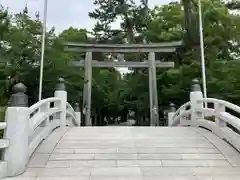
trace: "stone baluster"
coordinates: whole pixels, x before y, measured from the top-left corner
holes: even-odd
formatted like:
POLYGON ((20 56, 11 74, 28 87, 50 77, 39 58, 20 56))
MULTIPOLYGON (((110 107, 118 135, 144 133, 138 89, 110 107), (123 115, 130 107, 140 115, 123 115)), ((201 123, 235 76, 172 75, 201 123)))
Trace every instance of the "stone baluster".
POLYGON ((226 127, 227 125, 226 121, 223 121, 220 117, 219 119, 219 115, 221 112, 225 112, 226 110, 225 106, 223 104, 215 103, 214 102, 215 115, 216 113, 215 120, 216 124, 220 127, 226 127))
MULTIPOLYGON (((45 114, 46 113, 50 110, 50 103, 48 102, 43 104, 42 104, 39 109, 39 111, 45 114)), ((45 121, 41 124, 38 126, 43 127, 44 127, 48 126, 50 122, 50 118, 48 117, 46 117, 45 121)))
POLYGON ((180 109, 179 113, 180 117, 180 125, 183 126, 188 125, 186 121, 186 119, 184 115, 183 115, 185 111, 185 109, 180 109))

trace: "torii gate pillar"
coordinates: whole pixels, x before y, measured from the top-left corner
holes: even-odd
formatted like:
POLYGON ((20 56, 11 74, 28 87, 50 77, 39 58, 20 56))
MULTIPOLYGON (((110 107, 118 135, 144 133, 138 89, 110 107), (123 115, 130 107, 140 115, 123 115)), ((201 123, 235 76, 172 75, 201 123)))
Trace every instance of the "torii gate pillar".
POLYGON ((92 80, 92 52, 86 52, 85 63, 85 71, 84 82, 83 99, 83 105, 85 117, 85 125, 88 126, 92 126, 91 115, 91 98, 92 80))
POLYGON ((157 85, 156 74, 156 70, 155 53, 153 52, 149 52, 148 56, 149 66, 149 90, 150 108, 150 126, 159 126, 159 121, 158 104, 158 100, 157 85))

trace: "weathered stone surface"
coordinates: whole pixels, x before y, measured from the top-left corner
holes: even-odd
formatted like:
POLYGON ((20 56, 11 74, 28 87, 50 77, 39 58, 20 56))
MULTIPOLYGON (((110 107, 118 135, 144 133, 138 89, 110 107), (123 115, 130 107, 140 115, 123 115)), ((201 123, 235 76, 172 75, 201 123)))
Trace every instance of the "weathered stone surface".
POLYGON ((51 154, 43 154, 35 153, 29 162, 28 168, 29 167, 38 168, 45 167, 46 164, 49 159, 50 155, 51 154))
POLYGON ((36 178, 34 177, 16 177, 12 178, 4 178, 4 180, 33 180, 36 178))
POLYGON ((132 177, 136 176, 141 178, 141 171, 139 167, 116 167, 114 168, 93 168, 91 172, 91 175, 94 176, 127 176, 125 177, 134 176, 132 177))
POLYGON ((117 162, 117 166, 120 167, 138 166, 154 167, 155 166, 159 167, 162 166, 162 161, 160 160, 118 160, 117 162))
POLYGON ((138 155, 136 154, 95 154, 94 158, 95 160, 99 160, 104 159, 109 160, 113 159, 111 160, 126 159, 126 160, 133 159, 138 159, 138 155))
POLYGON ((193 129, 201 134, 211 142, 215 147, 219 149, 220 153, 222 153, 226 159, 230 162, 232 166, 236 167, 240 167, 240 156, 239 152, 234 149, 231 145, 224 141, 220 139, 214 134, 206 130, 199 128, 197 128, 193 129))
POLYGON ((35 177, 39 176, 44 169, 45 168, 29 168, 26 170, 27 171, 18 177, 29 177, 27 178, 31 177, 35 178, 35 177))
POLYGON ((117 162, 114 160, 96 160, 98 161, 92 160, 82 160, 80 161, 49 161, 46 166, 48 168, 70 168, 87 167, 91 168, 96 167, 115 167, 117 166, 117 162))
POLYGON ((45 168, 41 173, 39 176, 42 177, 40 176, 47 177, 80 177, 85 176, 89 177, 91 172, 91 168, 63 168, 65 169, 57 168, 45 168))
POLYGON ((50 161, 59 160, 84 160, 88 159, 89 160, 94 159, 94 154, 52 154, 49 159, 50 161))
POLYGON ((226 160, 161 160, 163 168, 164 167, 177 167, 175 166, 182 167, 213 167, 220 167, 224 166, 229 167, 232 165, 226 160))
POLYGON ((36 150, 35 152, 37 153, 50 154, 54 151, 55 147, 57 144, 68 130, 70 129, 68 128, 59 128, 55 130, 49 135, 49 137, 45 140, 43 141, 36 150))
POLYGON ((30 160, 28 170, 22 175, 16 178, 9 178, 5 180, 240 180, 240 156, 238 152, 225 142, 210 132, 198 128, 184 127, 176 127, 172 128, 166 127, 78 127, 68 129, 52 135, 41 144, 30 160))
POLYGON ((198 153, 194 154, 182 154, 182 158, 185 159, 197 159, 195 160, 204 159, 209 159, 207 160, 216 159, 225 159, 225 157, 221 154, 201 154, 198 153))
POLYGON ((76 177, 63 177, 60 176, 56 177, 38 177, 34 180, 88 180, 91 178, 87 176, 83 176, 79 177, 80 176, 76 177))

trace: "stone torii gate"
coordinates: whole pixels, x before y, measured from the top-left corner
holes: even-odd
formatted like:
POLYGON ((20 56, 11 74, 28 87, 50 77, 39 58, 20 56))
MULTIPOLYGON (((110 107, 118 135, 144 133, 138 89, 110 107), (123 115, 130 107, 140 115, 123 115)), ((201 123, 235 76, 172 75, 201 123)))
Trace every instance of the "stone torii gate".
POLYGON ((77 62, 75 60, 73 63, 74 66, 83 67, 85 68, 85 81, 83 93, 83 99, 84 107, 86 107, 85 119, 85 123, 88 127, 92 125, 91 118, 91 99, 92 77, 92 67, 125 67, 140 68, 144 68, 148 67, 149 71, 149 82, 150 116, 150 126, 159 126, 158 101, 157 85, 156 76, 156 67, 163 68, 170 68, 174 67, 174 62, 163 62, 159 60, 155 60, 155 53, 168 53, 175 52, 177 47, 182 45, 181 40, 176 42, 171 42, 148 44, 91 44, 69 43, 65 43, 65 51, 78 52, 86 52, 85 60, 77 62), (148 61, 140 62, 125 61, 115 62, 98 61, 92 59, 92 52, 111 53, 148 53, 148 61))

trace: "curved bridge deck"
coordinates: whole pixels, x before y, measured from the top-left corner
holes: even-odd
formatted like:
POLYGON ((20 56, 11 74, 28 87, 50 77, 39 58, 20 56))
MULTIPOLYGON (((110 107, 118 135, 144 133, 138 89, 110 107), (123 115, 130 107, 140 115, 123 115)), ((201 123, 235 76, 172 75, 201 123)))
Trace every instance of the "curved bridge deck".
POLYGON ((30 161, 28 170, 21 176, 14 178, 6 178, 14 180, 240 180, 240 156, 238 152, 228 144, 210 132, 201 128, 185 127, 88 127, 77 128, 71 128, 59 129, 52 133, 49 138, 42 143, 34 154, 30 161))

